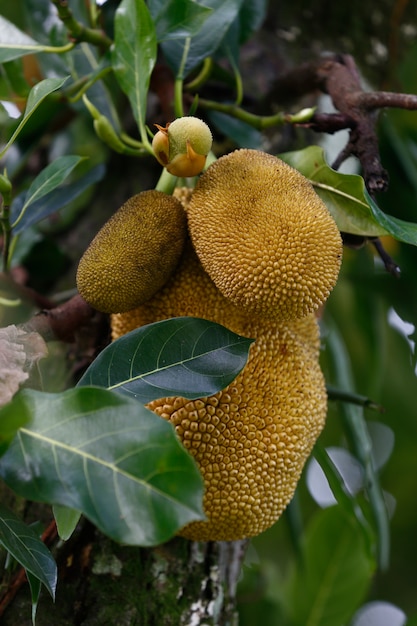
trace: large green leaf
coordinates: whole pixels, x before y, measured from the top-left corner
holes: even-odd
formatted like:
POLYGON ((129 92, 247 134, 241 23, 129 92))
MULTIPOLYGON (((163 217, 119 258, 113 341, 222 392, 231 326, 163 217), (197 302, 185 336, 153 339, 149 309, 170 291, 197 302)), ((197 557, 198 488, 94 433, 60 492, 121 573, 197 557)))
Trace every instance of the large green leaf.
POLYGON ((56 564, 50 552, 32 528, 23 523, 17 516, 0 503, 0 543, 13 557, 16 561, 35 577, 45 585, 52 597, 54 598, 57 579, 57 569, 56 564))
POLYGON ((204 22, 211 12, 211 9, 200 4, 194 0, 150 0, 148 3, 150 12, 155 23, 157 40, 160 41, 164 40, 190 37, 198 33, 204 22))
POLYGON ((306 532, 302 562, 298 564, 289 580, 286 597, 292 626, 333 626, 347 623, 367 591, 375 566, 374 561, 367 551, 362 534, 357 532, 357 526, 347 517, 338 505, 318 512, 306 532))
POLYGON ((376 220, 369 205, 368 197, 365 193, 365 185, 362 176, 344 174, 337 172, 328 166, 325 160, 323 148, 316 146, 311 146, 302 150, 281 154, 280 158, 299 171, 312 183, 317 193, 322 199, 335 220, 339 228, 343 232, 367 236, 378 236, 388 234, 388 230, 376 220))
MULTIPOLYGON (((187 57, 183 69, 184 78, 194 68, 207 57, 211 56, 216 52, 229 28, 236 18, 242 4, 243 0, 205 0, 204 5, 212 10, 211 14, 206 19, 197 33, 191 39, 187 57)), ((167 62, 172 68, 177 76, 183 61, 185 40, 176 39, 162 42, 162 49, 167 62)))
POLYGON ((115 74, 121 88, 129 99, 134 116, 142 135, 142 141, 146 138, 145 124, 147 99, 150 77, 156 61, 157 47, 155 27, 144 0, 122 0, 115 13, 115 26, 114 45, 112 53, 112 61, 115 74))
POLYGON ((0 153, 0 158, 4 155, 10 146, 15 140, 23 128, 34 112, 48 95, 62 87, 68 78, 69 77, 63 78, 48 78, 41 81, 32 88, 29 94, 24 114, 12 136, 0 153))
POLYGON ((180 395, 191 399, 211 395, 221 390, 234 380, 246 363, 249 348, 252 340, 239 336, 220 325, 203 319, 188 317, 179 317, 147 325, 130 332, 108 346, 90 366, 80 381, 78 385, 95 385, 108 388, 134 397, 144 403, 163 397, 180 395))
POLYGON ((23 410, 30 413, 32 420, 29 426, 20 430, 6 453, 0 460, 0 475, 14 492, 28 499, 62 505, 83 512, 104 534, 124 544, 150 546, 166 541, 181 527, 193 520, 203 519, 202 504, 203 483, 193 460, 179 442, 171 425, 134 401, 104 389, 83 387, 72 389, 61 394, 49 394, 25 389, 0 411, 0 418, 10 413, 16 414, 23 410))

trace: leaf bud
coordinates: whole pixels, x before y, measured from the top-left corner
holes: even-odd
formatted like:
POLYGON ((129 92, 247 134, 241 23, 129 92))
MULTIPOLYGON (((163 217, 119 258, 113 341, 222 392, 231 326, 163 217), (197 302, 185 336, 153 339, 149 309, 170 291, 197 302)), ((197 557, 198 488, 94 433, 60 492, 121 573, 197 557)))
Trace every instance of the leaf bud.
POLYGON ((205 165, 207 155, 211 149, 212 141, 212 134, 207 124, 198 118, 191 116, 185 116, 177 119, 163 127, 157 125, 158 131, 155 135, 152 144, 153 150, 156 158, 172 175, 182 177, 196 176, 202 171, 205 165))

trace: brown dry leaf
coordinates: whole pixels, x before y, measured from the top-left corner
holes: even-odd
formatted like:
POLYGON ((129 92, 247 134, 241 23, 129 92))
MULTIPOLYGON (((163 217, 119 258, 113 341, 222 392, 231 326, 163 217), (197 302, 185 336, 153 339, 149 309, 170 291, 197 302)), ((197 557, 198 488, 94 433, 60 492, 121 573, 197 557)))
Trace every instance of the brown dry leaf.
POLYGON ((29 377, 30 370, 36 365, 39 360, 48 355, 48 350, 44 339, 37 333, 32 331, 28 332, 14 325, 11 325, 0 329, 0 407, 10 401, 19 388, 29 377))

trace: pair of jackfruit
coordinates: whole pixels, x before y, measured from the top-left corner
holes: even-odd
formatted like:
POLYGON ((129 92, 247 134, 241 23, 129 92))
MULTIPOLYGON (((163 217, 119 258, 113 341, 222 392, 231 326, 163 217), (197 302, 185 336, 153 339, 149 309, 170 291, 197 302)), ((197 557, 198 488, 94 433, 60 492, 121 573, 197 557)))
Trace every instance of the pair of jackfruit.
POLYGON ((336 224, 308 181, 301 174, 273 156, 255 150, 238 150, 215 161, 200 178, 194 190, 177 190, 172 197, 156 191, 145 191, 127 201, 100 231, 81 260, 77 276, 80 294, 97 309, 112 313, 113 339, 139 326, 170 317, 188 315, 213 320, 242 335, 254 338, 246 366, 231 385, 213 396, 192 401, 180 397, 164 398, 149 403, 148 407, 173 424, 182 443, 195 458, 205 481, 204 507, 208 520, 187 525, 180 534, 194 540, 234 540, 255 535, 273 525, 291 499, 305 462, 325 422, 327 400, 324 381, 319 364, 319 333, 315 312, 325 302, 338 277, 343 246, 336 224))

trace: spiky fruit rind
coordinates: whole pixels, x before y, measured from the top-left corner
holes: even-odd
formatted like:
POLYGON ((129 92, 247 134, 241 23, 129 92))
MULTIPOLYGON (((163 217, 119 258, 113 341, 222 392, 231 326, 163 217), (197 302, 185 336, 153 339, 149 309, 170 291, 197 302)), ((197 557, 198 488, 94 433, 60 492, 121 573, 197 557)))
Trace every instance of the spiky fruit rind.
POLYGON ((196 460, 205 481, 204 508, 209 521, 191 523, 179 533, 192 540, 234 540, 259 534, 274 523, 291 499, 305 462, 324 424, 326 412, 326 395, 324 381, 318 362, 319 343, 318 326, 313 314, 301 320, 282 323, 257 317, 235 305, 221 294, 202 267, 193 250, 188 248, 173 277, 151 300, 129 313, 112 316, 113 339, 141 325, 175 316, 193 315, 215 321, 242 335, 255 338, 255 342, 251 347, 247 365, 231 385, 214 396, 192 401, 179 397, 158 399, 147 406, 172 423, 180 440, 196 460))
POLYGON ((155 190, 141 192, 128 200, 106 223, 98 233, 82 257, 77 272, 77 287, 82 297, 92 306, 98 310, 108 313, 124 312, 133 309, 148 299, 164 285, 177 265, 182 252, 186 235, 186 220, 184 210, 180 202, 174 197, 155 190))
POLYGON ((328 297, 337 280, 342 256, 342 241, 335 222, 308 180, 297 171, 276 157, 259 151, 242 149, 220 158, 201 176, 194 191, 187 213, 192 241, 202 264, 222 293, 237 305, 258 315, 283 320, 302 317, 316 310, 328 297))

